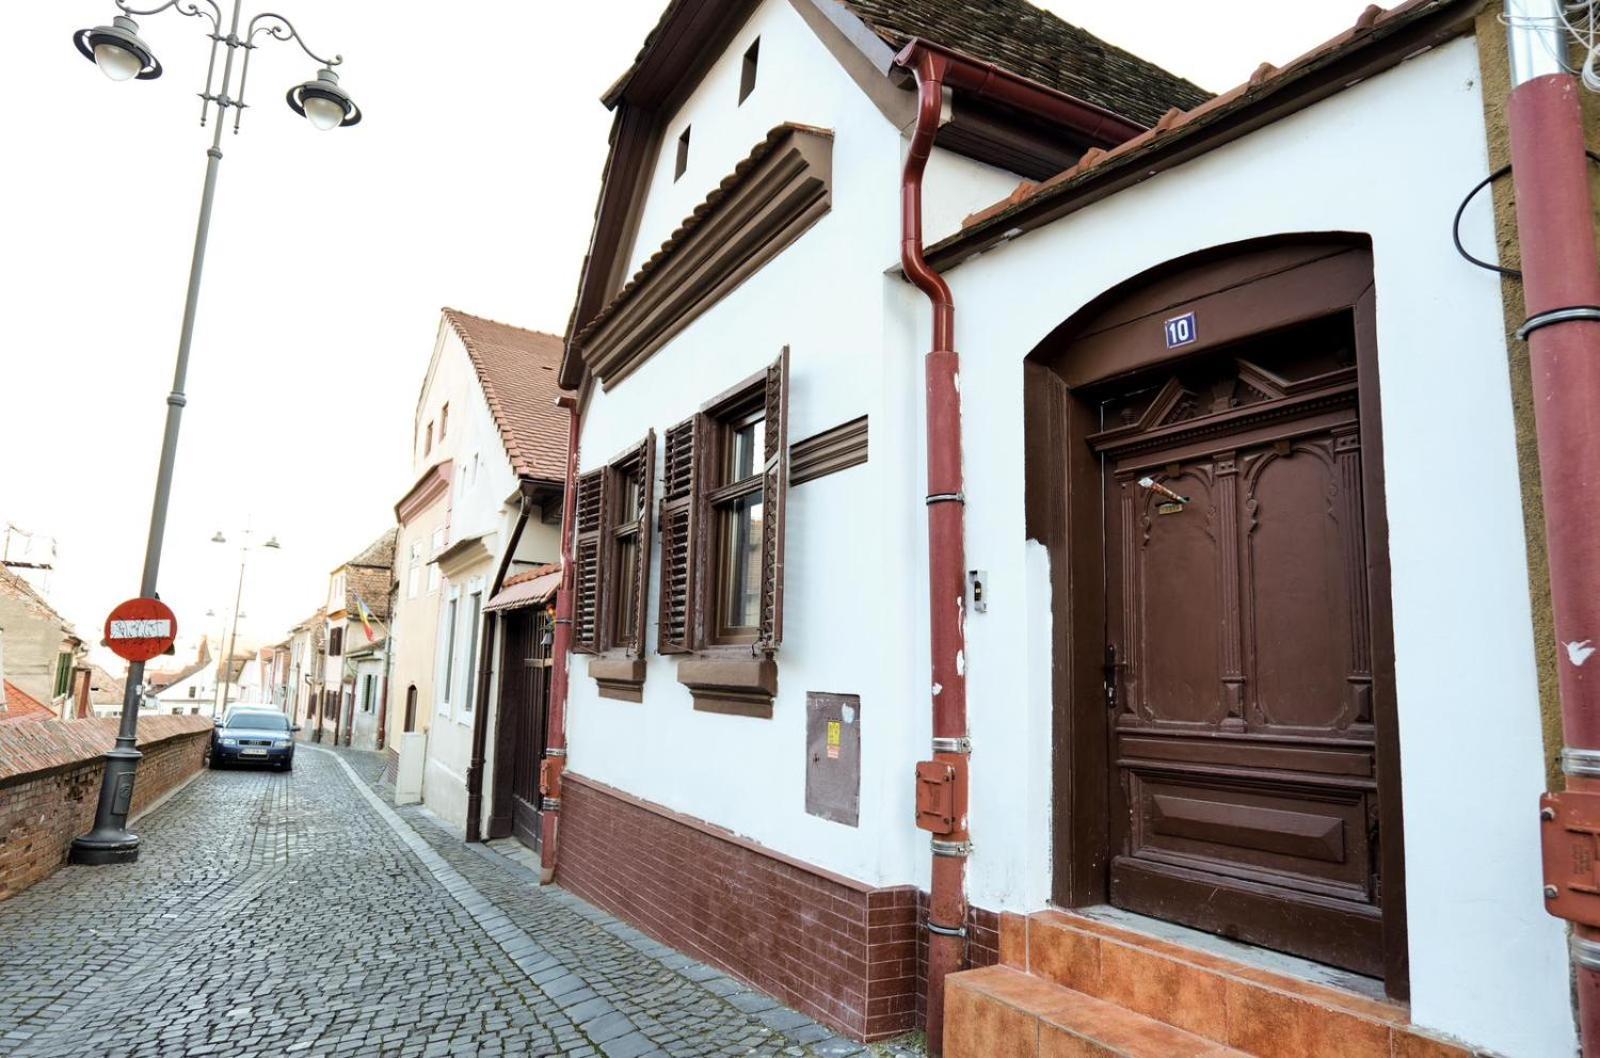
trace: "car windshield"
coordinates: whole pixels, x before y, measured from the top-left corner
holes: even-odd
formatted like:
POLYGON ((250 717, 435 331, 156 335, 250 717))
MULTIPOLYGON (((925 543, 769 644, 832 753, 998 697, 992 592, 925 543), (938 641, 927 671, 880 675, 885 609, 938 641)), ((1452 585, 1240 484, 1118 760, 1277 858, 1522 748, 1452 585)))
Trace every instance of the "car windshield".
POLYGON ((282 731, 289 729, 288 719, 283 713, 237 713, 230 715, 226 722, 227 727, 237 729, 268 730, 282 731))

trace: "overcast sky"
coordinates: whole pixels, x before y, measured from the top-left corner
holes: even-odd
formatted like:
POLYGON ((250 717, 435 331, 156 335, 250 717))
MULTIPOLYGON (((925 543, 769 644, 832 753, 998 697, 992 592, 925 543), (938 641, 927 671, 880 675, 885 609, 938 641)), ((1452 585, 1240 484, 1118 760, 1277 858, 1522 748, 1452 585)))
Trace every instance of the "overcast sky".
MULTIPOLYGON (((320 605, 330 572, 392 523, 392 506, 408 485, 412 412, 443 305, 554 333, 564 328, 589 230, 610 120, 597 97, 627 66, 666 0, 593 0, 582 4, 473 0, 427 5, 285 0, 281 6, 319 53, 343 53, 343 83, 367 114, 357 128, 318 133, 283 106, 283 92, 316 71, 292 43, 261 46, 253 59, 243 134, 227 133, 160 584, 180 620, 185 661, 203 632, 215 639, 233 605, 240 551, 208 542, 219 528, 234 542, 247 525, 283 548, 251 555, 239 638, 271 643, 320 605)), ((112 84, 75 53, 71 33, 117 13, 108 0, 54 0, 7 10, 11 60, 0 66, 6 153, 0 211, 0 301, 8 337, 0 351, 0 519, 58 542, 50 599, 94 642, 108 609, 136 592, 209 134, 197 126, 207 51, 202 21, 168 12, 143 20, 141 32, 167 69, 159 81, 112 84)), ((1137 4, 1049 0, 1055 13, 1215 91, 1240 83, 1262 61, 1284 62, 1352 24, 1366 0, 1150 0, 1137 4)))

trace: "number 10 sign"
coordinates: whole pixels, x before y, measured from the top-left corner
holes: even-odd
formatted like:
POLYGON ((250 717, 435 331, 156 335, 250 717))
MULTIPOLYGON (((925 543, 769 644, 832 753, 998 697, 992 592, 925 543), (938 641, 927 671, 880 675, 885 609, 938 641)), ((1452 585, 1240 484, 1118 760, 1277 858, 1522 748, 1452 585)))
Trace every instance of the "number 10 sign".
POLYGON ((1198 339, 1195 314, 1191 312, 1167 320, 1164 325, 1166 348, 1171 349, 1191 344, 1198 339))

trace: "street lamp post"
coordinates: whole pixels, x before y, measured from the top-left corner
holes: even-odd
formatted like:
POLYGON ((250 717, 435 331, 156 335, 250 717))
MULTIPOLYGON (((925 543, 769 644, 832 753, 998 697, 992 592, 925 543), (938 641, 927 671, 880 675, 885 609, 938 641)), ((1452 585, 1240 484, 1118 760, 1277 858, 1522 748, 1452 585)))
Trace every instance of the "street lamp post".
MULTIPOLYGON (((326 59, 311 51, 292 24, 280 15, 264 12, 253 17, 240 34, 242 0, 233 0, 226 30, 222 9, 215 0, 172 0, 147 10, 135 10, 123 0, 113 0, 121 12, 110 24, 80 31, 73 36, 78 50, 114 81, 155 79, 163 70, 150 47, 141 39, 134 19, 172 9, 183 15, 209 20, 211 49, 201 114, 202 127, 214 105, 218 112, 210 146, 171 392, 166 399, 167 412, 141 582, 141 598, 155 596, 182 409, 186 402, 184 390, 220 160, 222 132, 228 108, 234 108, 234 132, 239 131, 251 53, 267 39, 293 42, 322 67, 314 79, 288 90, 287 104, 318 129, 355 125, 362 115, 332 70, 343 61, 341 55, 326 59), (214 83, 219 47, 227 48, 219 87, 214 83), (232 95, 235 59, 242 48, 238 96, 232 95)), ((93 830, 73 841, 69 860, 81 864, 132 862, 138 857, 139 838, 126 829, 140 753, 137 749, 138 690, 143 684, 144 662, 131 662, 119 729, 114 748, 108 751, 93 830)))
MULTIPOLYGON (((251 548, 249 541, 251 531, 246 529, 243 534, 245 539, 241 546, 240 564, 230 632, 226 650, 221 662, 222 677, 218 682, 213 701, 212 716, 216 717, 219 711, 218 698, 222 698, 221 709, 226 710, 226 688, 231 670, 237 639, 237 628, 242 602, 242 591, 248 554, 251 548)), ((277 550, 281 546, 274 535, 260 546, 265 549, 277 550)), ((212 543, 226 544, 228 540, 220 530, 211 539, 212 543)))

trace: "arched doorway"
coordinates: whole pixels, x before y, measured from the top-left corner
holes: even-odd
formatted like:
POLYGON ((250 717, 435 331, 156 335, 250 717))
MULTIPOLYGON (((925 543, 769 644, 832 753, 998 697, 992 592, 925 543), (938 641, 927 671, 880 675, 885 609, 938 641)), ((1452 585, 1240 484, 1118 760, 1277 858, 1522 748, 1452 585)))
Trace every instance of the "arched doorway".
POLYGON ((1051 549, 1054 621, 1054 901, 1068 907, 1108 904, 1382 978, 1391 996, 1407 994, 1403 853, 1371 254, 1365 238, 1333 235, 1275 239, 1221 248, 1162 265, 1111 290, 1063 323, 1031 354, 1027 370, 1028 533, 1051 549))
POLYGON ((405 702, 404 725, 403 730, 408 733, 415 731, 417 705, 418 701, 418 692, 416 684, 408 685, 405 702))

